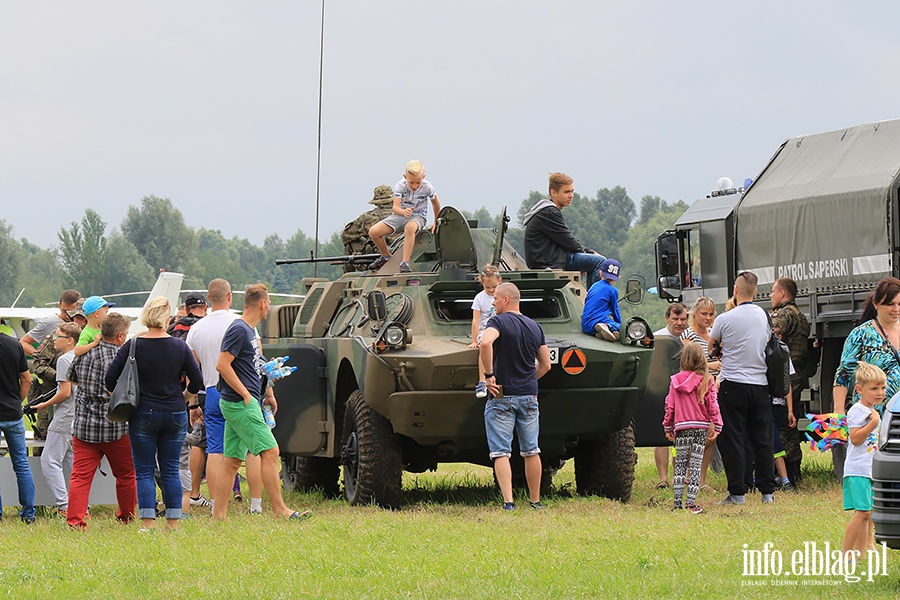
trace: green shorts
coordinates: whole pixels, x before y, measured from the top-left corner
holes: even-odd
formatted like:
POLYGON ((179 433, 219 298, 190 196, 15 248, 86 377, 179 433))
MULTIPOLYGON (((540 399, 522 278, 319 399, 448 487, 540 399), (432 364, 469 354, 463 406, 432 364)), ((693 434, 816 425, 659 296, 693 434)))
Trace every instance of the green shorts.
POLYGON ((844 510, 869 511, 873 510, 873 484, 870 478, 862 476, 852 476, 848 475, 843 478, 843 492, 844 510))
POLYGON ((220 409, 225 420, 223 447, 225 457, 234 458, 244 460, 248 451, 256 456, 266 450, 277 447, 277 443, 271 430, 265 422, 259 403, 253 400, 249 405, 242 402, 231 402, 223 399, 220 403, 220 409))

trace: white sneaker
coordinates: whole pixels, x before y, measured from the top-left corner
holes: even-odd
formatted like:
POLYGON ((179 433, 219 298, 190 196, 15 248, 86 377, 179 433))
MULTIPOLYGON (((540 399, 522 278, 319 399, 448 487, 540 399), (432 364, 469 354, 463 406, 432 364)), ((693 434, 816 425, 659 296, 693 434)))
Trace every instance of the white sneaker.
POLYGON ((193 506, 203 507, 207 507, 212 506, 208 499, 205 498, 202 494, 197 498, 190 497, 190 505, 193 506))
POLYGON ((612 332, 609 328, 607 324, 603 323, 599 323, 595 325, 595 330, 598 336, 607 341, 614 342, 619 340, 619 332, 612 332))

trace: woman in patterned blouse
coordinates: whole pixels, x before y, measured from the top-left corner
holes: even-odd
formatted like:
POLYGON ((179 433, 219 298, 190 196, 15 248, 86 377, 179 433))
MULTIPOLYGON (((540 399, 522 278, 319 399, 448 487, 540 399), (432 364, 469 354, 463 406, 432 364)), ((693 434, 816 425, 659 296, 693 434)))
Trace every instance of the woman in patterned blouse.
POLYGON ((834 404, 833 411, 842 413, 858 400, 855 393, 848 401, 848 394, 859 360, 880 367, 887 376, 887 399, 900 391, 900 358, 897 351, 900 346, 900 280, 890 276, 880 281, 867 298, 859 326, 851 331, 844 344, 840 364, 835 375, 833 391, 834 404))

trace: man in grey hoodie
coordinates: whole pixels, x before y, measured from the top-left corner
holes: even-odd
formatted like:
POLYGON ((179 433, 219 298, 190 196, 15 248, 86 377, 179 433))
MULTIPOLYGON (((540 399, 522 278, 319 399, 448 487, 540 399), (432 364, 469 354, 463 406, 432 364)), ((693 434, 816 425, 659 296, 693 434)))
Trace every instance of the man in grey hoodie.
POLYGON ((561 212, 563 207, 571 205, 574 195, 573 179, 565 174, 556 172, 549 175, 549 192, 550 198, 539 201, 524 217, 525 229, 524 245, 526 263, 530 269, 541 269, 548 268, 585 272, 585 286, 588 290, 593 283, 600 279, 600 268, 606 257, 583 245, 576 239, 566 224, 561 212))

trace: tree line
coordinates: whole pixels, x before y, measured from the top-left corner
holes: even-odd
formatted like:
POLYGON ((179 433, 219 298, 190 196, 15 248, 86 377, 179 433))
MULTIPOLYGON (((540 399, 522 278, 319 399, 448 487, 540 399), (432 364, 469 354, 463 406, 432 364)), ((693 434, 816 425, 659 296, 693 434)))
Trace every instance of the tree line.
MULTIPOLYGON (((267 236, 260 247, 241 237, 226 238, 219 230, 189 227, 170 199, 150 195, 143 198, 138 206, 130 206, 120 226, 111 228, 95 210, 87 208, 81 220, 60 228, 57 235, 58 245, 46 249, 14 236, 11 226, 0 219, 0 306, 8 306, 21 294, 16 306, 39 306, 56 300, 63 289, 78 288, 84 295, 121 293, 151 289, 160 268, 185 274, 183 289, 203 289, 214 277, 226 277, 238 291, 255 282, 265 282, 273 292, 302 293, 301 278, 314 276, 314 265, 301 264, 275 267, 275 258, 306 257, 315 246, 315 240, 299 229, 285 241, 275 234, 267 236)), ((649 287, 655 285, 654 241, 659 233, 670 227, 689 206, 680 200, 670 205, 657 196, 643 196, 638 207, 623 187, 599 189, 593 198, 576 194, 571 207, 562 212, 570 228, 582 243, 622 262, 623 272, 643 275, 649 287)), ((505 238, 520 252, 524 235, 523 217, 545 194, 534 190, 521 203, 505 238)), ((318 246, 321 257, 345 254, 338 231, 318 246)), ((463 211, 467 218, 477 220, 480 227, 496 227, 500 218, 483 207, 473 212, 463 211)), ((340 266, 319 264, 316 276, 334 279, 343 274, 340 266)), ((661 305, 651 302, 627 314, 646 312, 654 324, 661 305)))

